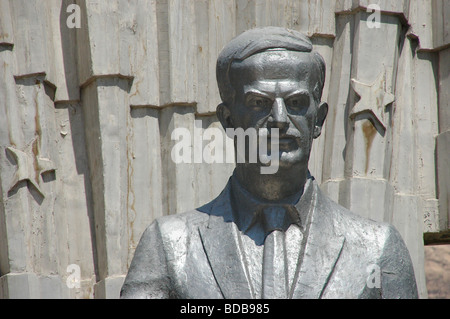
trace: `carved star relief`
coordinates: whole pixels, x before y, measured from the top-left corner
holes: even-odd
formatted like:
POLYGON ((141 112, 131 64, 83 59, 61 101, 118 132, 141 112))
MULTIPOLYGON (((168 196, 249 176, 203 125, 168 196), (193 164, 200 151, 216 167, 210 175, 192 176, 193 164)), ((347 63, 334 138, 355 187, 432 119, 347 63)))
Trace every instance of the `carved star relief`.
POLYGON ((45 195, 41 188, 41 175, 56 170, 54 163, 49 159, 37 156, 37 139, 35 139, 24 148, 25 149, 20 150, 13 147, 8 147, 7 150, 15 159, 17 167, 10 185, 9 192, 13 190, 21 181, 26 181, 28 187, 34 187, 43 198, 45 195))
POLYGON ((354 79, 351 80, 352 88, 361 98, 354 106, 350 113, 350 117, 353 117, 359 114, 368 112, 372 114, 374 121, 378 123, 386 130, 386 126, 384 116, 385 107, 395 101, 395 96, 391 93, 386 91, 386 72, 382 71, 374 82, 370 84, 366 84, 354 79))

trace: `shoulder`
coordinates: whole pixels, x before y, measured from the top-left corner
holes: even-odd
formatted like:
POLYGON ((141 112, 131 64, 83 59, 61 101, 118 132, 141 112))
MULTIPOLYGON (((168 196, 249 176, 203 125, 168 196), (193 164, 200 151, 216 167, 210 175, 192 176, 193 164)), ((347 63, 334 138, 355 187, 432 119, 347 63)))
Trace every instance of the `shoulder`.
POLYGON ((208 221, 209 215, 198 210, 192 210, 187 212, 171 215, 163 216, 155 220, 159 227, 162 228, 178 226, 181 227, 197 227, 202 224, 208 221))
POLYGON ((345 237, 346 255, 347 259, 356 264, 358 259, 362 264, 369 265, 377 265, 381 272, 381 278, 383 290, 382 294, 383 298, 417 298, 417 289, 412 261, 407 247, 398 230, 392 225, 388 223, 369 219, 356 214, 336 203, 329 198, 322 194, 322 204, 326 207, 325 211, 332 215, 333 225, 335 232, 341 234, 345 237))
POLYGON ((183 213, 163 216, 156 219, 150 224, 144 232, 142 237, 144 238, 153 237, 164 242, 169 241, 179 241, 187 237, 192 234, 197 232, 198 227, 208 222, 209 218, 208 214, 196 210, 192 210, 183 213))
POLYGON ((198 228, 208 224, 211 218, 220 216, 220 218, 226 219, 226 216, 230 214, 231 210, 229 191, 229 182, 225 188, 219 196, 207 204, 196 209, 177 214, 167 215, 157 218, 144 232, 143 237, 151 237, 164 243, 168 242, 187 243, 188 238, 193 238, 198 236, 198 228))
POLYGON ((358 243, 365 246, 375 246, 379 249, 382 249, 387 243, 404 246, 403 241, 399 233, 394 226, 388 223, 367 218, 349 210, 334 201, 323 193, 319 191, 319 199, 318 201, 323 210, 332 214, 333 225, 336 232, 345 236, 348 243, 358 243))
POLYGON ((162 234, 174 234, 171 236, 182 235, 183 233, 188 234, 195 232, 197 233, 198 228, 208 223, 211 218, 219 217, 225 220, 230 220, 231 211, 232 211, 230 195, 229 182, 222 192, 214 199, 208 203, 196 209, 177 214, 167 215, 156 219, 150 227, 157 228, 161 231, 162 234))

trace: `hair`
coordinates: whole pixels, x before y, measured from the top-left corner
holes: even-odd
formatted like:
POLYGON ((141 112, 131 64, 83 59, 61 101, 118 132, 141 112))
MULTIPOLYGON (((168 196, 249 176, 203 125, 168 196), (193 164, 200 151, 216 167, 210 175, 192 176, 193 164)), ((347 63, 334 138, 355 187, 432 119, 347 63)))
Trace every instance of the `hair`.
POLYGON ((319 73, 319 79, 313 90, 313 94, 316 100, 320 102, 325 80, 326 66, 323 57, 318 53, 312 51, 312 44, 308 37, 297 31, 279 27, 266 27, 248 30, 236 37, 227 44, 219 55, 216 68, 216 74, 218 86, 222 102, 229 106, 234 103, 235 91, 230 81, 230 70, 234 61, 242 61, 255 54, 269 50, 278 48, 290 51, 309 52, 313 54, 313 62, 318 67, 319 73))

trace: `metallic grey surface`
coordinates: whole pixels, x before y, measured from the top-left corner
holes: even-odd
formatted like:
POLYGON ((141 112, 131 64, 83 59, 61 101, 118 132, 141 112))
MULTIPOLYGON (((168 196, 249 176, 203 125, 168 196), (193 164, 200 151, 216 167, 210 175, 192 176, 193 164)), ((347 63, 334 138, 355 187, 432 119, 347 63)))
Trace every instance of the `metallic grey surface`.
POLYGON ((223 192, 215 200, 200 208, 186 213, 159 218, 145 231, 138 246, 121 292, 121 298, 417 298, 417 290, 411 261, 405 245, 396 229, 391 225, 362 218, 332 201, 323 194, 308 171, 308 161, 313 139, 319 136, 329 107, 320 101, 325 75, 325 66, 320 56, 312 51, 311 41, 297 32, 279 28, 271 27, 249 31, 232 40, 219 56, 217 72, 218 82, 223 102, 217 109, 217 114, 224 128, 253 127, 270 135, 271 127, 280 129, 280 168, 274 175, 260 175, 261 163, 238 163, 234 173, 223 192))

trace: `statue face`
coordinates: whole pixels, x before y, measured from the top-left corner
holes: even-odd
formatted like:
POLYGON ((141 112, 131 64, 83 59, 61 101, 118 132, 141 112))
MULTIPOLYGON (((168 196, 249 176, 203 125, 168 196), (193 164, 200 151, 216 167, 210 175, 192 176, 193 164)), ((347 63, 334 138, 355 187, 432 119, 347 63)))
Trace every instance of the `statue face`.
MULTIPOLYGON (((230 79, 235 91, 234 105, 228 106, 224 116, 219 116, 224 126, 229 127, 246 129, 252 127, 258 129, 263 135, 271 136, 271 128, 279 128, 279 145, 280 167, 301 164, 307 165, 313 139, 320 135, 320 131, 328 109, 325 103, 319 104, 313 93, 318 84, 319 72, 311 53, 280 50, 271 50, 253 55, 243 61, 234 62, 231 68, 230 79)), ((270 145, 270 138, 267 144, 270 145)))

